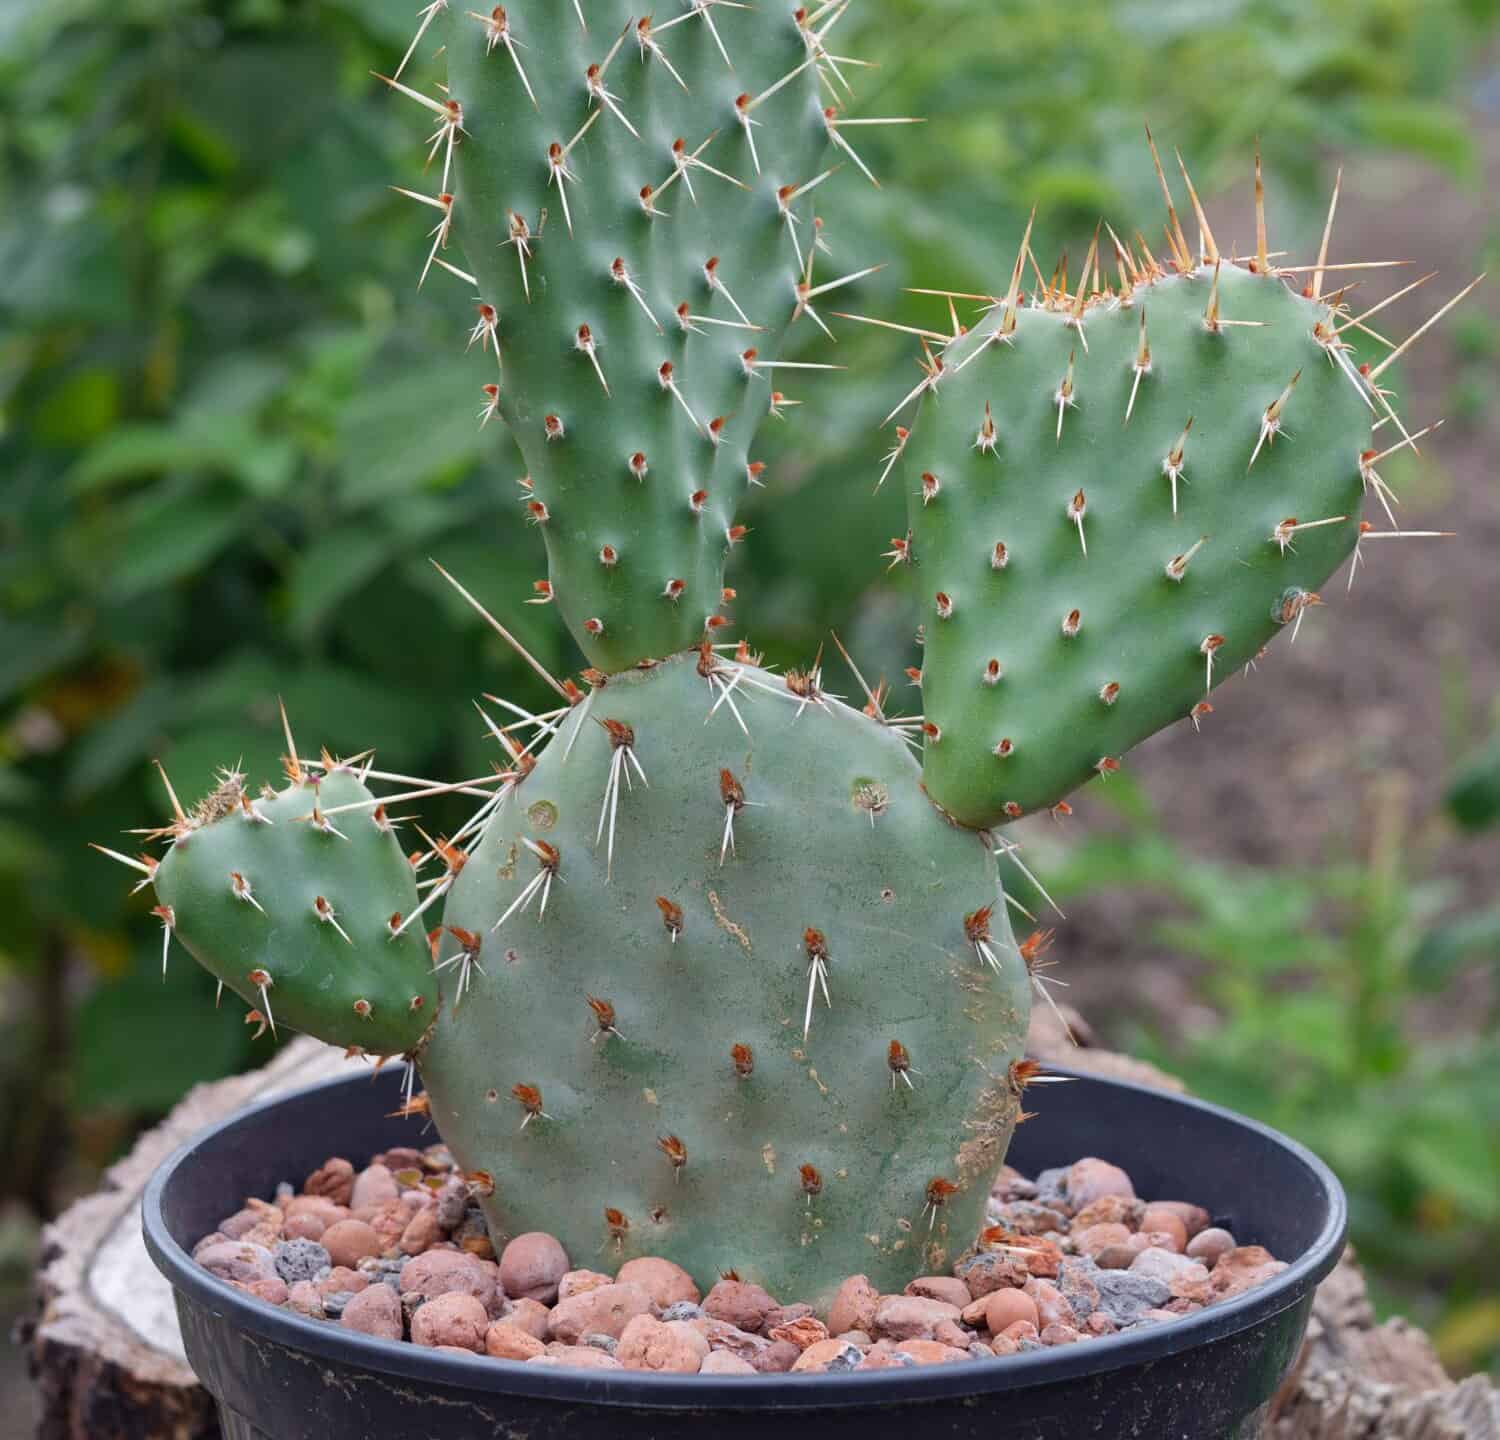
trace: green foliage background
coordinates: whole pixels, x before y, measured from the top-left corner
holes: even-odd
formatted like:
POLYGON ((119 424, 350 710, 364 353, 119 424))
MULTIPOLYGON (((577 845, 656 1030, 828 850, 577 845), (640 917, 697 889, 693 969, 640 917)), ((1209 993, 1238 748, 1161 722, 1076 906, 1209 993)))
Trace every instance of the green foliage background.
MULTIPOLYGON (((251 1057, 240 1015, 212 1009, 212 983, 179 958, 161 982, 158 928, 115 871, 84 847, 164 813, 148 762, 159 755, 186 797, 237 756, 255 777, 272 773, 280 747, 274 699, 284 696, 308 748, 378 749, 382 765, 412 773, 480 773, 490 759, 468 699, 482 688, 536 701, 534 682, 427 566, 434 553, 510 620, 549 667, 575 669, 576 658, 549 611, 520 606, 544 563, 516 505, 518 464, 500 430, 473 425, 481 365, 463 353, 467 298, 457 281, 415 291, 425 225, 388 187, 418 174, 423 128, 368 77, 406 46, 417 0, 7 0, 0 4, 0 1081, 0 1192, 48 1212, 192 1083, 243 1066, 251 1057)), ((886 186, 877 193, 847 174, 824 205, 838 266, 895 261, 860 297, 867 312, 932 323, 931 303, 902 294, 903 285, 994 288, 1034 200, 1042 255, 1090 230, 1099 213, 1155 215, 1158 200, 1139 131, 1142 116, 1189 157, 1205 194, 1247 178, 1252 137, 1263 135, 1281 234, 1305 240, 1325 199, 1329 156, 1362 146, 1413 152, 1463 180, 1476 169, 1457 90, 1467 61, 1494 34, 1494 0, 859 0, 840 30, 842 50, 883 62, 857 79, 862 113, 928 116, 928 127, 861 130, 857 141, 886 186)), ((878 553, 903 527, 897 494, 868 494, 884 444, 875 424, 909 383, 907 349, 881 332, 843 330, 838 358, 871 381, 819 380, 795 388, 807 405, 767 439, 774 485, 759 498, 735 577, 748 630, 776 661, 805 657, 833 624, 894 674, 911 626, 898 592, 878 584, 878 553)), ((1274 1120, 1287 1117, 1240 1068, 1216 1090, 1274 1120)), ((1293 914, 1280 917, 1287 964, 1306 964, 1293 914)), ((1473 1213, 1495 1226, 1493 1188, 1473 1213)), ((1224 994, 1218 1003, 1254 1010, 1254 996, 1224 994)))

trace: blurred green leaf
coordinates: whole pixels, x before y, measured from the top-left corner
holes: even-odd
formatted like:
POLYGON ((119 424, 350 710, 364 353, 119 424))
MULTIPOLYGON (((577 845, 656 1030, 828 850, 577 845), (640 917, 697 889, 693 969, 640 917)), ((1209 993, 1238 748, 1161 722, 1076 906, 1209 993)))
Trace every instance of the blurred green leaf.
POLYGON ((139 1110, 159 1113, 168 1110, 192 1084, 235 1072, 250 1054, 247 1032, 237 1008, 214 1009, 214 984, 180 948, 175 948, 164 983, 160 970, 159 948, 141 955, 128 977, 98 986, 81 1005, 75 1018, 74 1084, 77 1103, 88 1108, 139 1110))
POLYGON ((472 408, 459 398, 475 390, 473 367, 449 361, 428 361, 393 378, 368 384, 346 407, 340 421, 339 446, 342 499, 352 507, 408 492, 436 476, 475 462, 486 445, 473 421, 472 408))
POLYGON ((1450 783, 1446 795, 1446 805, 1453 816, 1465 829, 1476 830, 1488 828, 1500 820, 1500 735, 1496 735, 1488 745, 1461 765, 1450 783))
POLYGON ((129 600, 148 590, 201 570, 238 536, 245 511, 245 502, 232 494, 191 490, 180 485, 146 494, 131 504, 126 517, 117 565, 114 570, 110 590, 115 600, 129 600))
POLYGON ((1460 179, 1472 178, 1476 168, 1475 146, 1464 118, 1449 105, 1402 96, 1361 97, 1351 103, 1350 113, 1361 134, 1372 143, 1405 149, 1422 157, 1460 179))
POLYGON ((1448 984, 1463 965, 1477 959, 1500 965, 1500 905, 1460 916, 1431 930, 1424 938, 1413 959, 1414 977, 1427 987, 1448 984))
POLYGON ((270 440, 247 423, 221 417, 210 420, 207 416, 195 423, 177 425, 139 424, 116 427, 101 443, 91 448, 68 478, 76 493, 85 494, 161 472, 203 470, 223 473, 239 480, 252 492, 269 498, 290 483, 298 458, 291 442, 270 440))

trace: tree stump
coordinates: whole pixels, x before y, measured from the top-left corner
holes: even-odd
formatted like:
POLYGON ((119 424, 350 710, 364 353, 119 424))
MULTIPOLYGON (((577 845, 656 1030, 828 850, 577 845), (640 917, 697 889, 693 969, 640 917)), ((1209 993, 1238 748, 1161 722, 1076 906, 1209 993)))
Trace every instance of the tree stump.
POLYGON ((216 1440, 220 1433, 214 1403, 185 1362, 171 1290, 148 1257, 141 1232, 140 1197, 156 1166, 197 1131, 252 1102, 342 1072, 343 1054, 305 1036, 287 1045, 261 1070, 194 1088, 160 1126, 141 1137, 129 1155, 109 1170, 99 1191, 74 1204, 43 1232, 35 1314, 20 1327, 41 1402, 37 1440, 216 1440))
MULTIPOLYGON (((248 1103, 344 1072, 343 1053, 305 1037, 288 1044, 260 1071, 196 1088, 107 1175, 99 1192, 75 1204, 44 1232, 35 1314, 21 1329, 42 1405, 37 1440, 219 1440, 214 1404, 185 1363, 170 1288, 148 1259, 141 1236, 140 1197, 156 1165, 194 1133, 248 1103)), ((1424 1333, 1397 1318, 1376 1326, 1361 1272, 1349 1252, 1318 1293, 1306 1343, 1293 1371, 1271 1406, 1263 1440, 1500 1440, 1500 1393, 1481 1375, 1456 1383, 1444 1374, 1424 1333)), ((1101 1075, 1181 1091, 1182 1084, 1149 1064, 1096 1048, 1083 1018, 1065 1008, 1062 1019, 1042 1009, 1034 1019, 1030 1050, 1040 1059, 1101 1075), (1064 1020, 1080 1045, 1068 1042, 1064 1020)))

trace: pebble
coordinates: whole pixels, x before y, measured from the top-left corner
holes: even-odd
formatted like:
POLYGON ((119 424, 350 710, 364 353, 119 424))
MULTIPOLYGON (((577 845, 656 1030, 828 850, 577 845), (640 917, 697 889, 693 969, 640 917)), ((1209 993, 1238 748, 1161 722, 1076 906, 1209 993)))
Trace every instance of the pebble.
POLYGON ((1084 1208, 1105 1195, 1114 1195, 1129 1199, 1135 1199, 1135 1191, 1129 1175, 1121 1168, 1101 1159, 1090 1157, 1075 1162, 1067 1171, 1066 1192, 1068 1202, 1075 1212, 1084 1208))
POLYGON ((1026 1261, 1013 1254, 993 1251, 975 1255, 961 1262, 955 1267, 969 1292, 977 1300, 997 1290, 1023 1286, 1030 1277, 1030 1270, 1026 1261))
POLYGON ((727 1323, 706 1316, 701 1320, 689 1322, 706 1338, 712 1350, 726 1349, 749 1362, 754 1362, 771 1345, 775 1343, 760 1335, 746 1331, 727 1323))
POLYGON ((1121 1327, 1134 1323, 1147 1311, 1163 1305, 1171 1298, 1169 1286, 1155 1277, 1130 1270, 1101 1270, 1094 1280, 1100 1296, 1099 1308, 1121 1327))
POLYGON ((790 1324, 804 1317, 813 1315, 813 1307, 808 1304, 799 1302, 789 1305, 775 1305, 767 1315, 765 1322, 766 1333, 778 1326, 790 1324))
MULTIPOLYGON (((741 1281, 720 1279, 702 1301, 702 1313, 751 1332, 762 1330, 767 1316, 777 1303, 761 1286, 741 1281)), ((837 1296, 830 1314, 830 1326, 832 1330, 832 1318, 838 1307, 837 1296)), ((864 1278, 859 1276, 843 1283, 845 1287, 864 1278)), ((845 1293, 841 1286, 839 1294, 845 1293)))
POLYGON ((813 1345, 820 1344, 829 1339, 828 1327, 811 1315, 805 1315, 786 1323, 771 1327, 766 1333, 771 1341, 790 1341, 804 1352, 813 1345))
POLYGON ((544 1355, 534 1357, 525 1363, 534 1365, 555 1364, 575 1368, 615 1369, 622 1368, 618 1359, 592 1347, 564 1344, 551 1344, 544 1355))
POLYGON ((1067 1205, 1067 1186, 1068 1167, 1055 1167, 1040 1171, 1034 1182, 1035 1198, 1044 1203, 1067 1205))
POLYGON ((304 1239, 314 1241, 320 1240, 329 1223, 320 1215, 314 1213, 302 1212, 292 1215, 288 1214, 283 1227, 283 1236, 289 1240, 304 1239))
POLYGON ((550 1305, 558 1299, 560 1281, 570 1268, 570 1261, 564 1248, 556 1238, 543 1232, 529 1232, 517 1236, 505 1246, 500 1258, 499 1283, 505 1294, 512 1299, 529 1298, 550 1305))
POLYGON ((290 1286, 299 1282, 316 1280, 321 1272, 331 1264, 330 1254, 322 1245, 306 1238, 279 1242, 272 1251, 273 1260, 277 1274, 290 1286))
POLYGON ((932 1339, 934 1327, 942 1319, 960 1320, 962 1311, 956 1306, 940 1301, 908 1296, 886 1296, 881 1298, 874 1317, 874 1334, 900 1342, 915 1339, 932 1339))
POLYGON ((490 1319, 484 1305, 472 1295, 459 1292, 447 1292, 424 1302, 415 1312, 411 1321, 411 1338, 414 1344, 430 1347, 451 1346, 477 1353, 483 1353, 490 1319))
POLYGON ((399 1188, 390 1169, 378 1162, 367 1167, 355 1177, 348 1203, 351 1209, 357 1211, 363 1208, 381 1205, 398 1198, 399 1188))
POLYGON ((546 1346, 539 1337, 506 1320, 500 1320, 490 1324, 485 1331, 484 1344, 485 1353, 496 1359, 524 1361, 546 1353, 546 1346))
POLYGON ((278 1275, 246 1282, 230 1281, 234 1287, 268 1304, 275 1306, 285 1305, 289 1297, 289 1286, 278 1275))
POLYGON ((278 1278, 271 1250, 257 1244, 230 1239, 221 1241, 202 1250, 197 1256, 198 1264, 220 1279, 233 1282, 247 1283, 278 1278))
POLYGON ((1080 1324, 1099 1308, 1100 1296, 1093 1278, 1098 1269, 1094 1261, 1086 1257, 1070 1257, 1063 1261, 1057 1285, 1060 1291, 1071 1307, 1073 1316, 1072 1323, 1080 1324))
POLYGON ((784 1373, 790 1370, 802 1353, 797 1346, 787 1341, 775 1341, 768 1344, 754 1356, 751 1362, 759 1373, 784 1373))
POLYGON ((488 1224, 480 1207, 471 1204, 466 1209, 462 1220, 451 1237, 464 1250, 486 1260, 495 1260, 495 1255, 488 1229, 488 1224))
POLYGON ((849 1277, 840 1284, 832 1302, 828 1316, 829 1330, 836 1334, 855 1329, 873 1333, 875 1314, 881 1298, 864 1274, 849 1277))
POLYGON ((1170 1208, 1150 1204, 1143 1213, 1139 1229, 1141 1233, 1155 1236, 1170 1235, 1173 1242, 1170 1246, 1161 1246, 1159 1240, 1155 1242, 1160 1248, 1170 1249, 1179 1254, 1185 1249, 1188 1242, 1187 1227, 1179 1216, 1170 1208))
POLYGON ((579 1269, 566 1272, 559 1280, 558 1286, 557 1301, 566 1300, 590 1290, 613 1283, 613 1277, 598 1271, 587 1269, 579 1269))
POLYGON ((933 1328, 933 1339, 951 1347, 966 1350, 975 1337, 973 1333, 958 1322, 946 1319, 939 1321, 933 1328))
POLYGON ((693 1302, 684 1300, 662 1308, 660 1317, 663 1321, 686 1320, 692 1320, 703 1318, 705 1314, 703 1307, 693 1302))
POLYGON ((991 1194, 1002 1203, 1015 1199, 1028 1199, 1035 1198, 1038 1190, 1037 1183, 1022 1175, 1011 1166, 1007 1165, 1002 1167, 1001 1173, 992 1187, 991 1194))
POLYGON ((1213 1270, 1221 1256, 1236 1248, 1237 1243, 1232 1233, 1225 1229, 1212 1227, 1202 1230, 1191 1239, 1186 1250, 1187 1255, 1213 1270))
POLYGON ((942 1301, 963 1310, 974 1298, 963 1280, 952 1276, 923 1276, 913 1280, 906 1285, 904 1291, 906 1295, 942 1301))
POLYGON ((701 1293, 691 1277, 683 1268, 668 1260, 659 1257, 647 1256, 630 1260, 620 1267, 615 1278, 617 1283, 637 1285, 649 1294, 653 1303, 661 1309, 681 1301, 699 1302, 701 1293))
POLYGON ((708 1341, 687 1322, 663 1322, 648 1314, 642 1313, 634 1316, 620 1333, 616 1359, 627 1369, 696 1374, 709 1353, 708 1341))
POLYGON ((455 1178, 444 1183, 436 1195, 434 1210, 440 1228, 447 1232, 452 1232, 463 1222, 468 1206, 468 1187, 461 1179, 455 1178))
POLYGON ((1224 1253, 1217 1261, 1211 1275, 1211 1292, 1216 1299, 1228 1298, 1241 1293, 1287 1269, 1286 1263, 1277 1260, 1260 1245, 1238 1246, 1224 1253))
POLYGON ((549 1312, 547 1307, 534 1300, 524 1298, 507 1303, 503 1320, 543 1341, 549 1339, 550 1329, 549 1312))
POLYGON ((1055 1323, 1069 1323, 1073 1317, 1072 1307, 1057 1286, 1050 1281, 1041 1279, 1034 1279, 1027 1282, 1025 1292, 1036 1302, 1040 1328, 1055 1323))
POLYGON ((364 1207, 355 1212, 356 1218, 364 1221, 375 1234, 379 1242, 381 1254, 395 1249, 408 1223, 408 1213, 402 1203, 392 1200, 377 1206, 364 1207))
POLYGON ((379 1238, 369 1225, 360 1220, 346 1219, 331 1225, 325 1230, 320 1241, 333 1265, 353 1268, 363 1258, 380 1254, 382 1248, 379 1238))
POLYGON ((894 1342, 886 1341, 879 1341, 866 1352, 861 1370, 869 1370, 885 1368, 915 1368, 917 1364, 914 1356, 896 1350, 894 1342))
POLYGON ((700 1367, 700 1374, 731 1375, 753 1375, 757 1373, 753 1365, 728 1350, 714 1350, 709 1354, 700 1367))
POLYGON ((1140 1220, 1146 1208, 1145 1202, 1135 1198, 1113 1193, 1103 1195, 1077 1210, 1073 1218, 1072 1231, 1075 1235, 1097 1224, 1119 1224, 1131 1231, 1140 1228, 1140 1220))
POLYGON ((311 1319, 322 1320, 326 1318, 326 1309, 323 1296, 314 1282, 303 1280, 290 1285, 286 1307, 311 1319))
MULTIPOLYGON (((1211 1217, 1208 1211, 1201 1206, 1179 1201, 1154 1201, 1147 1206, 1148 1210, 1169 1212, 1183 1223, 1189 1241, 1211 1224, 1211 1217)), ((1151 1228, 1143 1223, 1141 1228, 1151 1228)))
POLYGON ((218 1233, 231 1240, 239 1240, 258 1224, 259 1218, 254 1211, 246 1208, 219 1221, 218 1233))
POLYGON ((413 1256, 420 1255, 444 1238, 444 1231, 438 1220, 435 1206, 430 1205, 418 1210, 403 1229, 399 1237, 398 1244, 402 1252, 413 1256))
POLYGON ((1136 1256, 1144 1250, 1150 1247, 1149 1237, 1134 1233, 1122 1244, 1110 1245, 1101 1250, 1093 1257, 1097 1266, 1104 1269, 1129 1269, 1136 1256))
POLYGON ((1028 1201, 1015 1201, 1003 1205, 992 1211, 995 1223, 1020 1235, 1039 1235, 1045 1233, 1062 1232, 1066 1227, 1066 1218, 1055 1208, 1038 1202, 1028 1201))
POLYGON ((284 1211, 284 1228, 303 1217, 315 1218, 322 1221, 325 1228, 350 1217, 348 1208, 321 1197, 303 1195, 294 1198, 284 1211))
POLYGON ((1054 1323, 1045 1327, 1041 1332, 1039 1338, 1042 1344, 1049 1347, 1066 1344, 1076 1343, 1081 1339, 1078 1330, 1068 1324, 1054 1323))
MULTIPOLYGON (((375 1285, 348 1298, 340 1308, 339 1323, 346 1328, 382 1339, 399 1340, 403 1337, 403 1319, 400 1301, 390 1289, 383 1285, 375 1285)), ((325 1309, 334 1297, 325 1296, 325 1309)))
POLYGON ((845 1373, 860 1367, 864 1359, 864 1352, 857 1346, 839 1339, 825 1338, 804 1349, 792 1368, 793 1373, 845 1373))
POLYGON ((1006 1333, 1011 1325, 1018 1321, 1026 1321, 1036 1328, 1040 1322, 1037 1303, 1031 1296, 1019 1289, 1008 1288, 998 1290, 985 1297, 985 1324, 992 1334, 1006 1333))
POLYGON ((1091 1225, 1080 1232, 1075 1228, 1073 1235, 1075 1246, 1079 1253, 1096 1258, 1100 1252, 1111 1247, 1128 1247, 1132 1232, 1123 1224, 1114 1222, 1100 1222, 1091 1225))
POLYGON ((1208 1298, 1210 1273, 1204 1265, 1183 1255, 1153 1247, 1142 1252, 1132 1264, 1130 1273, 1151 1276, 1167 1285, 1173 1298, 1187 1299, 1201 1303, 1208 1298))
POLYGON ((612 1355, 616 1354, 619 1342, 614 1337, 596 1332, 591 1332, 580 1337, 578 1344, 600 1350, 612 1355))
POLYGON ((969 1359, 966 1349, 958 1349, 930 1339, 914 1338, 899 1342, 895 1348, 897 1353, 909 1356, 918 1366, 925 1365, 961 1362, 969 1359))
POLYGON ((561 1301, 551 1310, 550 1331, 552 1338, 573 1345, 585 1333, 600 1332, 619 1337, 632 1319, 651 1313, 652 1301, 648 1292, 638 1285, 611 1283, 561 1301))
POLYGON ((374 1157, 371 1164, 381 1164, 394 1173, 419 1167, 422 1160, 422 1152, 412 1147, 394 1147, 374 1157))
POLYGON ((411 1259, 400 1272, 398 1288, 402 1295, 415 1295, 429 1301, 447 1293, 462 1293, 476 1299, 487 1313, 492 1309, 497 1313, 491 1318, 498 1318, 501 1307, 495 1282, 482 1261, 461 1251, 435 1248, 411 1259))

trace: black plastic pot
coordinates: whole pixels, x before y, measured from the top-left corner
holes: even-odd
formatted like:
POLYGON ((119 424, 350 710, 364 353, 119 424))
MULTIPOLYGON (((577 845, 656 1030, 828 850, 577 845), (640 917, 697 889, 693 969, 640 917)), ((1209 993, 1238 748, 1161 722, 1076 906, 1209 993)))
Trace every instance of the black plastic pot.
POLYGON ((1122 1164, 1145 1197, 1194 1199, 1245 1243, 1260 1243, 1292 1264, 1263 1286, 1185 1319, 1093 1341, 1000 1359, 866 1374, 738 1378, 563 1370, 447 1354, 367 1337, 266 1306, 218 1282, 193 1263, 187 1250, 248 1195, 269 1195, 279 1179, 304 1175, 325 1160, 334 1135, 340 1151, 355 1158, 412 1140, 410 1122, 387 1118, 400 1087, 398 1073, 329 1082, 243 1112, 198 1136, 160 1167, 144 1198, 147 1249, 174 1286, 188 1360, 218 1402, 226 1440, 588 1440, 630 1436, 646 1440, 762 1440, 777 1427, 801 1426, 818 1440, 892 1436, 981 1437, 985 1440, 1251 1440, 1300 1343, 1316 1285, 1337 1260, 1346 1227, 1345 1199, 1333 1174, 1309 1152, 1268 1129, 1217 1107, 1129 1084, 1086 1077, 1027 1096, 1041 1113, 1016 1136, 1010 1160, 1026 1174, 1090 1154, 1122 1164))

